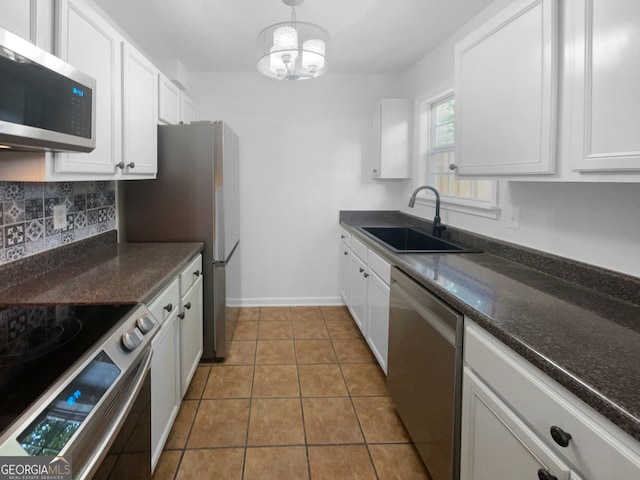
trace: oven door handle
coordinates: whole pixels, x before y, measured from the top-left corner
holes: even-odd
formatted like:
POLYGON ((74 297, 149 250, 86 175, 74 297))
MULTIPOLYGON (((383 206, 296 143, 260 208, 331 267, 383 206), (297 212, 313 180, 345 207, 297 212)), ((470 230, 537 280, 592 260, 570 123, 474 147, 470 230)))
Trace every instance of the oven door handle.
MULTIPOLYGON (((143 366, 138 368, 135 378, 129 383, 127 392, 123 392, 124 398, 115 398, 111 410, 106 414, 113 417, 104 434, 85 463, 82 470, 77 478, 80 479, 91 478, 95 473, 109 450, 126 419, 139 394, 143 387, 147 373, 150 368, 152 357, 152 351, 149 345, 146 352, 142 355, 138 365, 143 366)), ((89 444, 87 448, 92 448, 89 444)))

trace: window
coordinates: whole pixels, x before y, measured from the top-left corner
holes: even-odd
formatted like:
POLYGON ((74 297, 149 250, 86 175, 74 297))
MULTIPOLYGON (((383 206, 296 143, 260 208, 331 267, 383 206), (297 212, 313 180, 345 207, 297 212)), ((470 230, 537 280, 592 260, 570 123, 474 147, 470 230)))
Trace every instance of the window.
MULTIPOLYGON (((425 160, 418 163, 416 172, 425 183, 433 186, 440 192, 443 208, 490 218, 498 218, 499 212, 497 205, 497 182, 492 180, 481 180, 459 179, 448 166, 455 162, 455 104, 454 89, 445 90, 439 90, 418 99, 418 125, 419 129, 418 146, 420 158, 425 160)), ((425 193, 420 203, 431 203, 434 197, 425 193)))
POLYGON ((442 196, 468 200, 472 202, 482 202, 493 205, 493 198, 494 182, 489 180, 470 180, 457 178, 453 171, 449 169, 449 165, 455 163, 454 143, 455 99, 452 92, 430 103, 429 110, 429 165, 428 169, 429 175, 429 183, 435 186, 442 196))

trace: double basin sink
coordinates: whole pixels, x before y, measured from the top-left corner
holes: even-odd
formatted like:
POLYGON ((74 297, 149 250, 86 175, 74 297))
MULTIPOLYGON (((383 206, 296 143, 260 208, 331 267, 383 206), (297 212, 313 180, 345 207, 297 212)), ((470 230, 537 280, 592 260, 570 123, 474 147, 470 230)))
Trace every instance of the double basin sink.
POLYGON ((440 239, 410 227, 358 227, 359 230, 369 237, 377 241, 396 253, 466 253, 479 252, 479 250, 474 249, 440 239))

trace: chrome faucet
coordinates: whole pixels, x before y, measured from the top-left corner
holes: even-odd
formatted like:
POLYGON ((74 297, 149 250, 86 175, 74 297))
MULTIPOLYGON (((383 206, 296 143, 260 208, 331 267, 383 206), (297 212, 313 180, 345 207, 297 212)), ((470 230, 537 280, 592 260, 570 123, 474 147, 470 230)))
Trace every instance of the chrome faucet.
POLYGON ((446 226, 441 224, 440 213, 440 194, 435 188, 431 186, 425 185, 426 186, 421 186, 416 189, 411 196, 407 207, 413 208, 415 204, 416 197, 419 191, 425 189, 429 190, 433 192, 436 198, 435 212, 435 216, 433 222, 433 236, 440 238, 442 231, 446 230, 446 226))

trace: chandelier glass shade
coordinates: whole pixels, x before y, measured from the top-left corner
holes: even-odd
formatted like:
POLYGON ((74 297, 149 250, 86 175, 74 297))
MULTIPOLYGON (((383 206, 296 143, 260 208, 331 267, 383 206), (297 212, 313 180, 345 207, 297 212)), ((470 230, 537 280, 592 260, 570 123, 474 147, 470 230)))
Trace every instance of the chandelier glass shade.
POLYGON ((292 7, 291 21, 274 24, 264 29, 258 34, 257 43, 257 68, 260 73, 279 80, 300 80, 314 78, 323 74, 328 70, 327 51, 329 36, 325 29, 311 23, 296 21, 295 6, 301 4, 302 0, 283 0, 284 3, 292 7))

